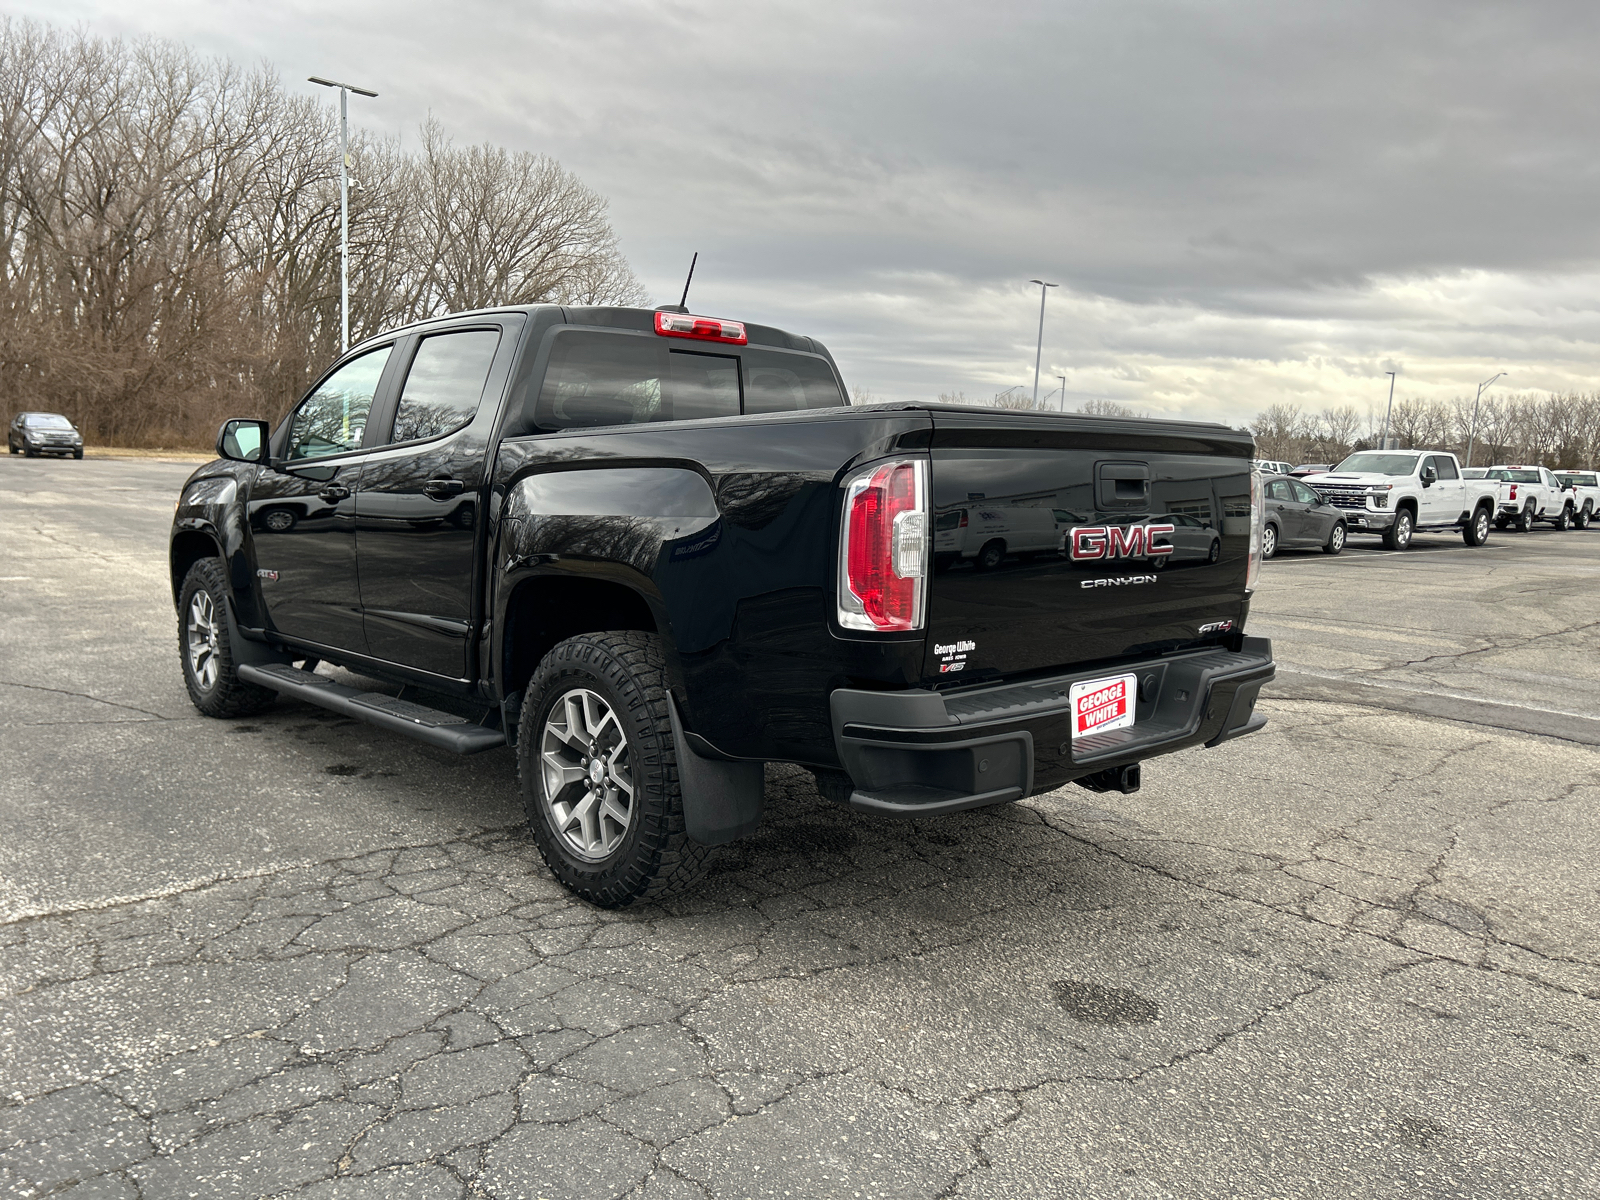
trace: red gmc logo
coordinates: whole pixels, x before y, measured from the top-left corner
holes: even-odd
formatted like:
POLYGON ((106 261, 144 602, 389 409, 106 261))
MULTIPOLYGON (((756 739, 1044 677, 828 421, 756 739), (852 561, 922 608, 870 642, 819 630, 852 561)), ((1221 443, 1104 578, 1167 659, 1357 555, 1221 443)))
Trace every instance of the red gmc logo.
POLYGON ((1173 524, 1146 524, 1072 527, 1067 536, 1067 552, 1074 561, 1171 555, 1174 548, 1170 542, 1164 545, 1156 545, 1156 537, 1171 534, 1176 530, 1173 524))

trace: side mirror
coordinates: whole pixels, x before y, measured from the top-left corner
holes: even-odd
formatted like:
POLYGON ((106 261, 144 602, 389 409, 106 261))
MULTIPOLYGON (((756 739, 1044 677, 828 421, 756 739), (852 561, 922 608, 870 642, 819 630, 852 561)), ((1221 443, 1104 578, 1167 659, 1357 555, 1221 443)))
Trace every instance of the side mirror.
POLYGON ((216 454, 224 459, 249 463, 263 463, 267 461, 270 427, 266 421, 249 419, 232 419, 223 423, 219 431, 216 442, 216 454))
POLYGON ((1424 487, 1430 486, 1438 480, 1437 470, 1433 467, 1429 466, 1423 469, 1421 476, 1421 481, 1424 487))

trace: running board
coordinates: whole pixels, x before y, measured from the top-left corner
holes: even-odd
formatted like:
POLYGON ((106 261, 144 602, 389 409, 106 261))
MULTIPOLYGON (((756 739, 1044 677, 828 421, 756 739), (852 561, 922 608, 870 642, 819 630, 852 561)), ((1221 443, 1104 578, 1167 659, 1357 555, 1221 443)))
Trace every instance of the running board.
POLYGON ((457 715, 376 692, 363 692, 323 676, 284 664, 251 665, 242 663, 236 670, 240 679, 465 756, 505 745, 505 734, 457 715))

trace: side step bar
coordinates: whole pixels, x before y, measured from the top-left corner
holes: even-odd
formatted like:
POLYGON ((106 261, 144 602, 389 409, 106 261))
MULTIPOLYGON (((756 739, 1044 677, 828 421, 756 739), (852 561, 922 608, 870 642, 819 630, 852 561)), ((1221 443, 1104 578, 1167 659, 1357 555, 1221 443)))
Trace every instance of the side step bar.
POLYGON ((248 682, 463 755, 493 749, 507 743, 503 731, 491 729, 454 714, 375 692, 362 692, 323 676, 284 664, 240 665, 237 669, 239 677, 248 682))

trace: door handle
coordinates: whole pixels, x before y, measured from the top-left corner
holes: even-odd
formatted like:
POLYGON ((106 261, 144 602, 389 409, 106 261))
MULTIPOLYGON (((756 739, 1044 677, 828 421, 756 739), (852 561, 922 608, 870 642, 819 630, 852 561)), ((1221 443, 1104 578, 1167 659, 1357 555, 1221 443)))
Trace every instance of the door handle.
POLYGON ((348 498, 351 494, 350 489, 338 484, 330 484, 317 493, 318 498, 328 503, 335 503, 348 498))
POLYGON ((464 490, 465 485, 460 480, 447 478, 430 479, 422 486, 422 492, 432 499, 441 500, 461 494, 464 490))

